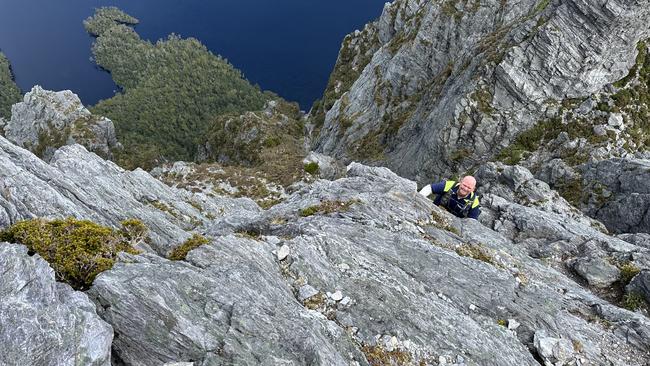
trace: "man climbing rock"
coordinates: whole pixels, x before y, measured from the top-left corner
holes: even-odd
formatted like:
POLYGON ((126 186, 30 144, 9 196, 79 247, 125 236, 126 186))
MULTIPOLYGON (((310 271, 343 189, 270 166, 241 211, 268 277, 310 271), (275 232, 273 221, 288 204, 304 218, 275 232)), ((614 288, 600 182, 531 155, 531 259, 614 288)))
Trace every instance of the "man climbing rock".
POLYGON ((465 218, 467 217, 477 219, 480 214, 480 207, 479 200, 474 192, 476 185, 476 179, 471 176, 466 176, 461 179, 460 183, 450 180, 444 180, 438 183, 433 183, 422 188, 419 192, 423 196, 427 197, 433 193, 437 195, 433 202, 437 205, 444 207, 450 212, 458 217, 465 218))

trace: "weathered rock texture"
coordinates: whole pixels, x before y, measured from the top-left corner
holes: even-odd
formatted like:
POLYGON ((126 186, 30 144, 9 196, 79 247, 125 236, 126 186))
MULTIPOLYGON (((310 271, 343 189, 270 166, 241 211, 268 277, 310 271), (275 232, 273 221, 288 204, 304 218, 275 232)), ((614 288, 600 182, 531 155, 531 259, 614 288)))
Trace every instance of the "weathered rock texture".
POLYGON ((300 185, 286 201, 256 215, 234 215, 215 221, 206 232, 212 242, 190 252, 184 262, 172 262, 151 254, 123 257, 121 263, 98 277, 89 293, 99 306, 101 316, 115 328, 114 356, 128 364, 143 365, 193 361, 198 365, 243 364, 311 364, 324 365, 375 364, 378 357, 409 365, 432 364, 485 365, 592 364, 645 365, 650 356, 650 320, 641 312, 634 313, 616 306, 620 296, 588 285, 568 264, 571 259, 612 257, 643 269, 650 268, 648 250, 604 234, 550 190, 536 197, 544 182, 535 181, 525 169, 514 167, 501 176, 497 169, 484 177, 493 187, 485 205, 487 227, 472 219, 460 220, 445 213, 416 192, 416 183, 399 177, 387 169, 350 164, 346 178, 300 185), (508 201, 513 195, 530 207, 508 201), (562 246, 577 248, 565 255, 562 246), (529 202, 541 201, 539 209, 529 202))
POLYGON ((535 0, 515 1, 448 1, 398 0, 386 5, 380 19, 345 38, 338 60, 323 98, 311 112, 320 133, 314 144, 318 151, 339 157, 384 163, 402 175, 423 183, 452 172, 464 170, 492 156, 540 120, 557 117, 562 105, 577 98, 587 98, 626 76, 637 60, 637 44, 649 36, 650 2, 646 0, 636 1, 535 0))
POLYGON ((0 355, 0 365, 50 365, 73 366, 80 365, 109 366, 113 333, 111 326, 97 316, 94 305, 85 294, 73 290, 69 285, 56 282, 54 272, 39 255, 29 256, 24 246, 0 242, 0 344, 2 348, 0 355))
POLYGON ((9 120, 4 128, 4 134, 7 139, 20 146, 28 149, 44 159, 49 161, 58 147, 78 143, 84 145, 87 149, 107 158, 112 158, 111 150, 118 147, 113 122, 106 118, 92 115, 82 104, 77 95, 68 90, 57 92, 45 90, 36 85, 31 91, 25 94, 23 102, 12 105, 11 121, 9 120))
POLYGON ((150 230, 153 249, 160 254, 165 254, 188 238, 192 231, 201 231, 201 227, 215 218, 231 215, 235 213, 257 213, 260 209, 254 202, 245 198, 235 199, 203 194, 193 194, 187 191, 168 187, 141 169, 126 171, 90 152, 80 145, 65 146, 57 149, 49 165, 30 152, 19 147, 0 136, 0 227, 4 228, 18 221, 35 217, 58 218, 71 216, 82 219, 88 219, 107 226, 119 226, 120 221, 132 218, 141 220, 150 230))

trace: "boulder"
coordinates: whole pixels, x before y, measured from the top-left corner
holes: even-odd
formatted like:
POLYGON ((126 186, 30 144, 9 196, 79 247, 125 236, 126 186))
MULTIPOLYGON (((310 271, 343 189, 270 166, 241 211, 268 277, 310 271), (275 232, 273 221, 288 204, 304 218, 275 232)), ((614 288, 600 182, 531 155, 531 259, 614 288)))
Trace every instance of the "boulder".
POLYGON ((87 149, 107 158, 112 158, 112 150, 120 147, 115 135, 115 129, 112 121, 104 117, 92 115, 82 104, 78 96, 68 90, 56 92, 45 90, 39 86, 34 86, 31 91, 25 94, 23 102, 13 105, 11 118, 4 127, 4 136, 17 145, 28 149, 47 161, 51 159, 58 148, 62 146, 78 143, 84 145, 87 149))

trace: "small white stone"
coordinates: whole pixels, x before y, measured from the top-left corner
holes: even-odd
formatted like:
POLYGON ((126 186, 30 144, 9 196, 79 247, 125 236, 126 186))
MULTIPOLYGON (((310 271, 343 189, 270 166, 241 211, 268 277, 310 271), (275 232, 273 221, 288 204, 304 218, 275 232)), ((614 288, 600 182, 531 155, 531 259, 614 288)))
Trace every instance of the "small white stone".
POLYGON ((617 128, 623 125, 624 121, 622 115, 618 113, 610 113, 608 121, 608 125, 612 127, 617 128))
POLYGON ((398 339, 394 336, 392 336, 390 340, 390 346, 393 350, 397 348, 399 344, 398 341, 398 339))
POLYGON ((290 252, 290 250, 289 246, 285 244, 278 250, 277 255, 278 260, 281 261, 285 259, 289 256, 290 252))
POLYGON ((516 330, 521 324, 514 319, 508 319, 508 329, 511 330, 516 330))
POLYGON ((340 303, 342 306, 346 306, 351 303, 351 298, 347 296, 343 298, 340 303))
POLYGON ((341 301, 343 298, 342 292, 337 290, 337 291, 332 294, 330 298, 335 301, 341 301))
POLYGON ((476 311, 477 309, 477 308, 474 304, 470 304, 469 306, 469 310, 472 311, 476 311))
POLYGON ((439 365, 445 365, 447 362, 446 358, 443 356, 439 356, 439 360, 438 358, 439 365))
POLYGON ((338 266, 338 268, 342 271, 346 271, 350 269, 350 266, 346 263, 340 263, 338 266))

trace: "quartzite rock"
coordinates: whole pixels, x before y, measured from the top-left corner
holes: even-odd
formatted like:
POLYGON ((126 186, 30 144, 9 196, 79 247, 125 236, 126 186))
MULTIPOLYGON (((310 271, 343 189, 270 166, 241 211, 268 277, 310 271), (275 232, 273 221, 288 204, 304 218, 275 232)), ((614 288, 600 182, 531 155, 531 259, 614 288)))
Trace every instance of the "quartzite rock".
POLYGON ((109 366, 113 333, 113 329, 96 314, 94 305, 84 293, 74 291, 69 285, 56 282, 54 272, 44 260, 38 255, 29 256, 25 246, 6 243, 0 243, 0 348, 0 365, 50 365, 73 366, 80 365, 109 366))
POLYGON ((4 128, 4 136, 15 144, 28 149, 48 161, 52 158, 55 150, 62 146, 78 143, 84 145, 87 149, 107 158, 112 157, 112 150, 119 147, 115 134, 113 122, 106 118, 92 115, 82 104, 77 95, 68 90, 56 92, 44 90, 39 86, 35 86, 31 91, 25 94, 23 102, 12 105, 11 119, 4 128))

